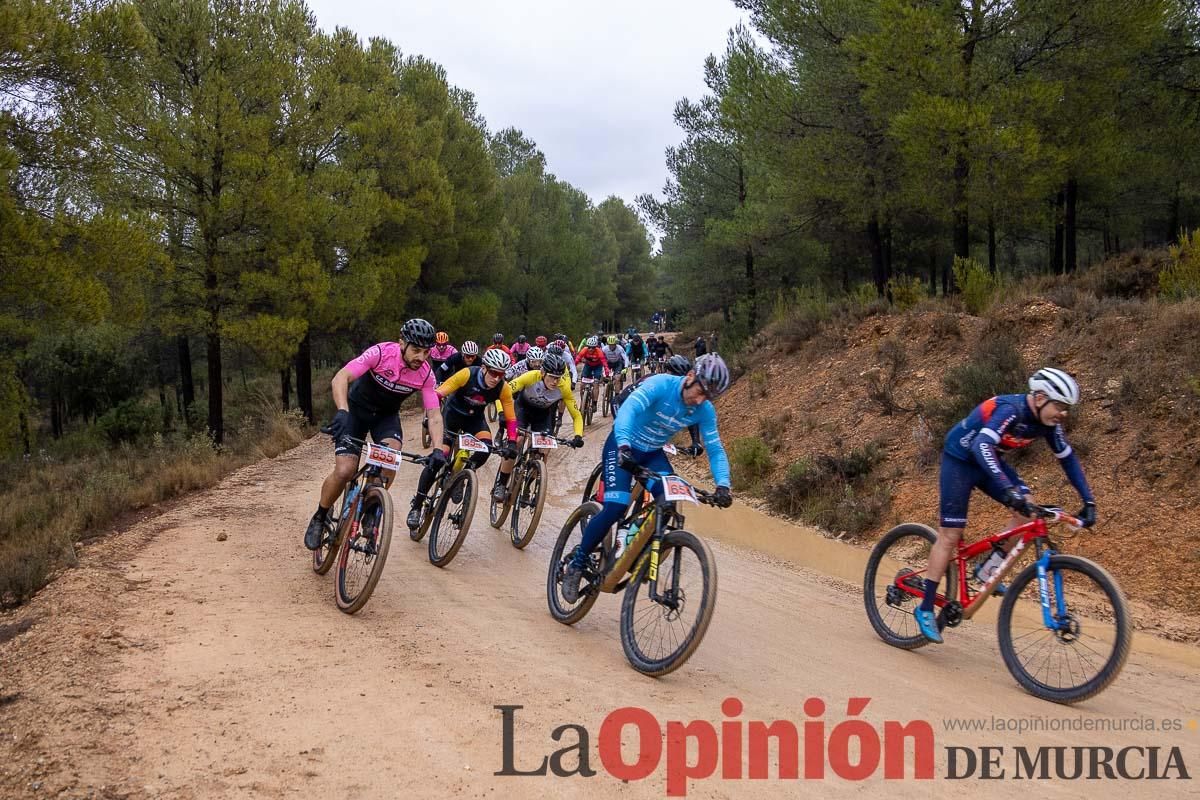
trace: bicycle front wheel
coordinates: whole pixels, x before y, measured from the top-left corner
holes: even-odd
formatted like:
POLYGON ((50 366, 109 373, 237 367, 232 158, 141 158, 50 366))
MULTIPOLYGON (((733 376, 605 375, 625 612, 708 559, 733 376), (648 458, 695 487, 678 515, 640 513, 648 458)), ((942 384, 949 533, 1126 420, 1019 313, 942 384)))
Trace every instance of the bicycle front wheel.
POLYGON ((585 577, 591 581, 587 590, 582 591, 574 604, 568 603, 561 595, 561 584, 564 570, 582 542, 583 532, 592 517, 600 511, 600 505, 594 502, 585 502, 575 509, 565 522, 556 541, 549 563, 547 579, 547 595, 549 611, 556 621, 568 625, 574 624, 586 615, 596 600, 598 593, 590 587, 603 578, 603 553, 598 550, 589 557, 590 565, 585 577))
POLYGON ((516 480, 521 472, 521 467, 514 467, 513 471, 509 476, 509 490, 504 502, 498 502, 494 496, 494 488, 500 485, 502 473, 497 469, 495 481, 493 485, 493 493, 489 497, 489 523, 494 529, 499 529, 506 519, 513 504, 514 486, 516 486, 516 480))
POLYGON ((429 535, 428 550, 430 563, 443 568, 452 561, 461 547, 471 523, 476 502, 477 480, 474 471, 470 469, 462 469, 451 478, 444 489, 435 509, 429 535))
POLYGON ((1127 659, 1131 642, 1131 623, 1125 599, 1117 583, 1104 569, 1087 559, 1058 554, 1051 556, 1046 574, 1050 625, 1043 614, 1036 562, 1019 573, 1005 593, 998 620, 999 646, 1006 665, 1019 684, 1038 698, 1069 705, 1095 696, 1115 680, 1127 659))
POLYGON ((713 615, 717 592, 717 574, 714 557, 704 541, 688 531, 678 530, 667 533, 662 539, 656 577, 649 577, 651 561, 648 557, 625 590, 622 606, 621 639, 625 655, 636 671, 655 677, 665 675, 677 669, 685 663, 702 641, 713 615))
POLYGON ((524 471, 518 476, 515 471, 509 496, 511 507, 510 535, 513 546, 518 549, 524 549, 532 540, 540 520, 545 500, 544 481, 545 467, 540 459, 532 458, 526 463, 524 471))
POLYGON ((338 608, 349 615, 355 613, 365 605, 378 582, 383 570, 390 546, 393 518, 392 498, 382 486, 371 486, 366 491, 359 507, 357 533, 353 536, 346 536, 340 549, 335 580, 335 597, 338 608))

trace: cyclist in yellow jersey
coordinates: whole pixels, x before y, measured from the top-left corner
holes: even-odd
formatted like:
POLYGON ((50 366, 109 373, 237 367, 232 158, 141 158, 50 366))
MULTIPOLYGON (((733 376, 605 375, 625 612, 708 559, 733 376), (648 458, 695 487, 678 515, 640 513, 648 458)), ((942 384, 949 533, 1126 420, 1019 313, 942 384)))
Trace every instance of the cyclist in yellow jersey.
MULTIPOLYGON (((541 370, 531 370, 511 381, 509 387, 516 398, 515 404, 518 425, 532 432, 550 433, 554 422, 556 405, 562 400, 572 418, 575 436, 570 446, 578 448, 583 446, 583 420, 572 391, 564 357, 556 352, 549 352, 544 358, 541 370)), ((507 457, 500 462, 499 479, 492 497, 498 502, 503 502, 507 497, 507 482, 515 463, 515 458, 507 457)))

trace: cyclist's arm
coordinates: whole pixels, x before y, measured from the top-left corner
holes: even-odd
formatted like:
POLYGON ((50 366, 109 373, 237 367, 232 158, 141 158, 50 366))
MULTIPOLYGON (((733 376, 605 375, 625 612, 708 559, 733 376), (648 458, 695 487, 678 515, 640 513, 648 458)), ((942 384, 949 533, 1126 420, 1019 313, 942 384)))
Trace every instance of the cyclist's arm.
POLYGON ((1071 447, 1066 441, 1063 427, 1059 424, 1047 435, 1047 439, 1053 452, 1070 482, 1084 502, 1094 502, 1094 498, 1085 476, 1078 458, 1071 447))
POLYGON ((575 362, 572 358, 565 359, 571 375, 572 382, 576 382, 578 379, 578 371, 575 362))
POLYGON ((971 454, 975 461, 988 473, 998 486, 1005 490, 1013 488, 1012 482, 1001 467, 1000 457, 996 449, 1002 438, 1004 431, 1017 417, 1017 410, 1005 405, 998 405, 992 418, 981 427, 971 444, 971 454))
POLYGON ((348 410, 348 392, 350 383, 357 378, 348 367, 344 367, 332 378, 331 385, 332 394, 335 405, 338 410, 348 410))
POLYGON ((632 440, 640 419, 658 399, 654 392, 656 386, 660 387, 671 382, 664 381, 659 384, 647 383, 638 384, 629 396, 621 405, 613 426, 614 437, 618 446, 626 445, 632 447, 632 440))
POLYGON ((509 442, 515 442, 518 436, 517 427, 517 423, 513 401, 513 394, 509 385, 506 382, 502 387, 499 399, 502 407, 507 429, 509 442))
POLYGON ((707 411, 702 411, 698 423, 703 440, 706 447, 710 468, 715 484, 719 487, 731 487, 731 482, 729 462, 718 432, 716 412, 711 403, 707 403, 707 411))
POLYGON ((431 373, 422 387, 422 400, 426 415, 429 433, 434 447, 439 447, 443 437, 443 421, 440 412, 440 397, 437 393, 433 377, 431 373))
POLYGON ((559 388, 563 398, 564 404, 572 419, 574 432, 575 436, 583 436, 584 426, 582 415, 579 410, 570 385, 570 379, 565 375, 559 380, 559 388))
POLYGON ((465 386, 470 377, 470 370, 467 368, 463 368, 449 377, 441 384, 437 387, 436 392, 439 396, 443 398, 448 396, 465 386))
POLYGON ((510 390, 514 395, 529 386, 535 383, 542 378, 542 372, 539 370, 527 370, 526 372, 509 381, 510 390))

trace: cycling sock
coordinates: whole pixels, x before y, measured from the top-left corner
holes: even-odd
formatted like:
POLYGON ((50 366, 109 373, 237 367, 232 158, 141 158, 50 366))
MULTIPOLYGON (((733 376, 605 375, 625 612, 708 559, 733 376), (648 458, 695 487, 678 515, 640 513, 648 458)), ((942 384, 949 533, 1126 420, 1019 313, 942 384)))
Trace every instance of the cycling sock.
POLYGON ((934 602, 938 586, 938 582, 930 579, 924 579, 924 596, 920 606, 921 610, 926 611, 934 611, 934 602))
POLYGON ((313 517, 323 520, 326 518, 329 509, 318 504, 317 510, 313 517))

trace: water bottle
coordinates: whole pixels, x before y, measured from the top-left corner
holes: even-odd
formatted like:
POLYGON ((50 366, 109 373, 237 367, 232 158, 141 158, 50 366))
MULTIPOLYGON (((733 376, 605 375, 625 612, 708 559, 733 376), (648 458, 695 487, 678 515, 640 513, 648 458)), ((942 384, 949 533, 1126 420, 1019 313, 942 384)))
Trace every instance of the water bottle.
POLYGON ((639 530, 639 526, 636 522, 627 528, 618 528, 616 539, 616 549, 614 559, 619 559, 627 547, 637 536, 639 530))
POLYGON ((986 584, 991 578, 995 571, 1001 564, 1004 560, 1006 555, 1003 550, 994 547, 993 551, 986 561, 982 562, 975 572, 975 575, 981 584, 986 584))

